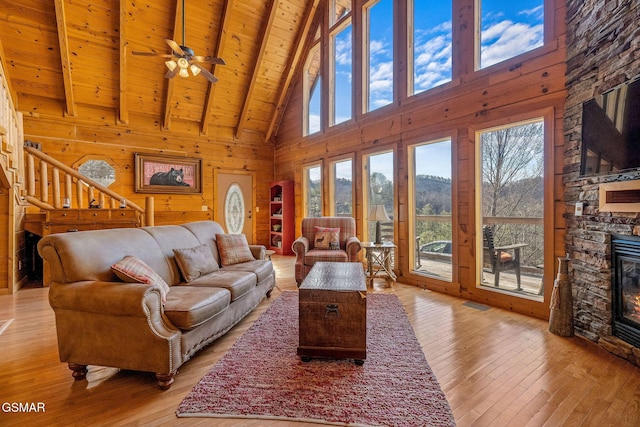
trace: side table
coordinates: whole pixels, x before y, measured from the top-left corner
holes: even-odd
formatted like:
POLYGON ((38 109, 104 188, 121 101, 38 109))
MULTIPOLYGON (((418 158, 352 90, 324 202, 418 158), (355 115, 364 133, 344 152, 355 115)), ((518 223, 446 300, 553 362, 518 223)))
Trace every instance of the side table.
POLYGON ((393 271, 391 259, 392 252, 397 246, 390 242, 384 242, 381 244, 376 244, 372 242, 363 242, 362 245, 365 250, 365 255, 367 263, 366 269, 367 277, 367 285, 373 285, 373 279, 376 277, 385 277, 387 285, 396 280, 397 277, 393 271))

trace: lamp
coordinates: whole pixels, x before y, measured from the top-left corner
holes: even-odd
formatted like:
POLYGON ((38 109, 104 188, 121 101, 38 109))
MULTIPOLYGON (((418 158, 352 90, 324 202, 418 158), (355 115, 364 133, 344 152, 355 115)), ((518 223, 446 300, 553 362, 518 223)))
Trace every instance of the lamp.
POLYGON ((375 244, 382 244, 381 237, 380 222, 390 222, 391 220, 388 216, 385 209, 383 204, 375 204, 371 206, 368 218, 369 221, 376 221, 376 231, 375 244))

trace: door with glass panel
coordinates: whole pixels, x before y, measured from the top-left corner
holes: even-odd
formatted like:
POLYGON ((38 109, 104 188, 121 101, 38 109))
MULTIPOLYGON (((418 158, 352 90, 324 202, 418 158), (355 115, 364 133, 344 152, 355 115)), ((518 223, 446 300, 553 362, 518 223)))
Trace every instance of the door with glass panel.
POLYGON ((477 135, 477 150, 476 183, 478 227, 476 231, 478 282, 478 286, 529 298, 543 298, 544 244, 544 122, 541 118, 480 131, 477 135))
POLYGON ((413 259, 412 265, 414 273, 448 281, 452 281, 453 271, 452 261, 453 249, 452 222, 452 193, 451 138, 416 144, 409 148, 409 155, 411 172, 409 181, 411 194, 409 198, 410 208, 413 215, 410 219, 412 234, 412 240, 416 244, 409 251, 413 259))

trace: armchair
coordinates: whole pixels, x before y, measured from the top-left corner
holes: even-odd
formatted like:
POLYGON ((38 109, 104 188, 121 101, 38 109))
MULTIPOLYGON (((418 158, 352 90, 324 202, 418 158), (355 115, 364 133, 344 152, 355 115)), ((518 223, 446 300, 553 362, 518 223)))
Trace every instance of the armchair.
POLYGON ((362 248, 361 242, 356 236, 356 228, 355 219, 350 217, 311 217, 302 219, 302 234, 292 243, 292 250, 296 254, 295 271, 295 279, 299 287, 306 276, 316 262, 358 262, 357 255, 362 248), (316 239, 317 227, 339 229, 338 235, 339 247, 333 249, 317 248, 316 239))

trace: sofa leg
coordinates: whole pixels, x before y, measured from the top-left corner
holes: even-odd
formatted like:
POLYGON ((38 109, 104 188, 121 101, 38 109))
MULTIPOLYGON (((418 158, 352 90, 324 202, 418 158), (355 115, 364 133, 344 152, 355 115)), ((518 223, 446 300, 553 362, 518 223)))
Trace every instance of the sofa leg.
POLYGON ((72 375, 75 380, 84 380, 86 377, 87 371, 88 373, 87 365, 83 365, 71 363, 68 364, 69 369, 73 371, 72 375))
POLYGON ((266 296, 268 298, 270 298, 272 294, 273 289, 271 289, 267 291, 266 296))
POLYGON ((174 379, 175 373, 163 374, 165 373, 157 373, 155 374, 157 381, 158 379, 158 385, 160 389, 164 390, 168 390, 171 386, 174 381, 174 379))

